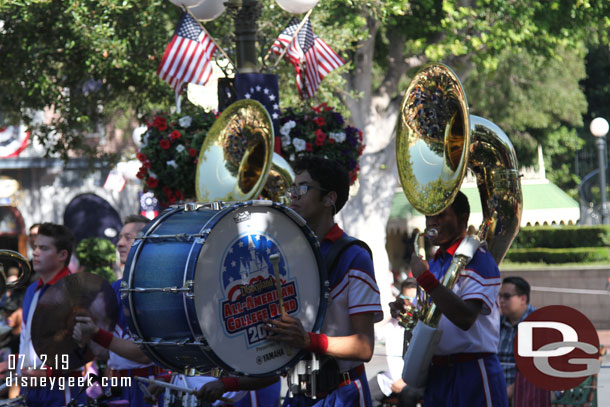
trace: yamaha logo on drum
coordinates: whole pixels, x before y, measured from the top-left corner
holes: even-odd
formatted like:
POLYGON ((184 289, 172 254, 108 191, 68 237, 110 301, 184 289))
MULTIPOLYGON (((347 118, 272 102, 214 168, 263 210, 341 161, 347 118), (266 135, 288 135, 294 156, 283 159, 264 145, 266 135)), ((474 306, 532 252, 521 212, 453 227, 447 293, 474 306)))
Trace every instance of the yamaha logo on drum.
POLYGON ((279 271, 279 279, 281 283, 281 294, 286 312, 290 314, 296 313, 299 308, 295 281, 289 279, 286 263, 277 244, 267 235, 261 233, 242 235, 230 244, 226 250, 222 265, 222 286, 224 290, 225 298, 221 301, 222 319, 225 333, 231 336, 246 334, 248 345, 255 345, 266 339, 266 332, 263 328, 262 320, 275 318, 281 315, 279 289, 276 284, 273 267, 268 257, 273 254, 280 254, 279 271))

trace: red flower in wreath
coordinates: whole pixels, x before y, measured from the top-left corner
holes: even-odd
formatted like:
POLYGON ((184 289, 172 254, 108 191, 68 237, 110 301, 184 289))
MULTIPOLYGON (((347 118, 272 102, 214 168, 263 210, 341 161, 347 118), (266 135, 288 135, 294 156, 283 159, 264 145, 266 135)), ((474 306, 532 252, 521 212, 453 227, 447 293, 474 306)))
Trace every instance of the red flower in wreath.
POLYGON ((166 139, 162 139, 160 142, 160 144, 161 148, 165 150, 169 149, 170 145, 170 141, 166 139))
POLYGON ((316 136, 315 141, 315 145, 317 146, 321 146, 323 145, 326 138, 326 134, 320 129, 317 129, 315 133, 316 136))
POLYGON ((158 116, 156 116, 155 115, 154 120, 152 125, 158 129, 159 131, 163 131, 167 130, 167 122, 166 118, 158 116))
POLYGON ((325 111, 331 111, 332 109, 333 108, 329 107, 327 103, 325 102, 315 107, 312 107, 312 111, 313 110, 317 113, 319 113, 324 110, 325 111))
POLYGON ((189 148, 189 154, 191 157, 195 157, 198 153, 198 151, 197 150, 193 148, 189 148))
POLYGON ((147 181, 147 184, 148 188, 152 189, 157 187, 158 185, 158 180, 157 178, 149 177, 147 181))
POLYGON ((306 151, 308 152, 312 152, 313 150, 313 145, 311 143, 307 142, 306 145, 306 151))
POLYGON ((318 116, 314 118, 313 121, 320 127, 324 126, 325 122, 324 118, 320 116, 318 116))
POLYGON ((176 141, 174 140, 180 139, 181 135, 181 133, 177 130, 175 130, 171 132, 170 137, 171 141, 176 141))
POLYGON ((144 179, 146 175, 146 169, 145 167, 141 167, 137 173, 136 176, 138 179, 144 179))
POLYGON ((141 153, 137 153, 136 156, 139 161, 143 163, 147 161, 147 158, 145 154, 141 153))

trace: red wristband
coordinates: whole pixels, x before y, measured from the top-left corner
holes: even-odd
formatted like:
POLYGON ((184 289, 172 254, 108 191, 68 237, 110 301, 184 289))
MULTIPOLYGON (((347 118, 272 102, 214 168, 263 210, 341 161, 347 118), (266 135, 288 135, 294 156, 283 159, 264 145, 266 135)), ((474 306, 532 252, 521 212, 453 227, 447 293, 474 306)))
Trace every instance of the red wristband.
POLYGON ((239 378, 235 377, 223 377, 219 379, 223 384, 225 388, 226 391, 236 391, 240 390, 240 387, 239 378))
POLYGON ((440 284, 440 281, 428 270, 425 271, 425 272, 420 275, 417 279, 418 284, 427 292, 429 293, 440 284))
POLYGON ((113 334, 103 329, 99 328, 97 333, 93 336, 92 340, 96 343, 107 349, 108 349, 113 338, 113 334))
POLYGON ((328 339, 327 335, 323 334, 319 334, 311 332, 308 333, 310 340, 310 344, 306 350, 317 354, 325 354, 328 348, 328 339))

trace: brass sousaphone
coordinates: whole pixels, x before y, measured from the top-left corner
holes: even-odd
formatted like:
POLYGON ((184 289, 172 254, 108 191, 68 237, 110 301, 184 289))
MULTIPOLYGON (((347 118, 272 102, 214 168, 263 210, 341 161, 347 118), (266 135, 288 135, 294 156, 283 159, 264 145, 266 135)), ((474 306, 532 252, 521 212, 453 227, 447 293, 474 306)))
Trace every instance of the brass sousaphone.
POLYGON ((274 152, 274 141, 273 126, 267 110, 257 101, 246 99, 231 104, 213 124, 201 148, 196 171, 196 193, 198 202, 210 203, 216 201, 245 201, 262 197, 277 202, 281 202, 288 188, 294 180, 294 173, 289 164, 278 154, 274 152))
MULTIPOLYGON (((462 271, 483 241, 498 264, 502 261, 518 231, 522 212, 522 195, 517 161, 513 146, 506 134, 495 124, 483 118, 469 114, 467 99, 459 79, 449 67, 441 64, 433 64, 426 66, 416 74, 406 91, 401 104, 396 133, 396 148, 398 171, 404 193, 413 207, 425 215, 430 216, 440 213, 452 203, 462 183, 467 167, 473 172, 476 178, 481 200, 484 220, 476 236, 468 236, 459 247, 442 283, 451 290, 462 271)), ((406 318, 401 321, 413 334, 405 359, 403 378, 409 385, 423 388, 434 349, 440 340, 441 331, 437 328, 441 315, 437 308, 424 297, 419 297, 420 309, 413 318, 406 318)))

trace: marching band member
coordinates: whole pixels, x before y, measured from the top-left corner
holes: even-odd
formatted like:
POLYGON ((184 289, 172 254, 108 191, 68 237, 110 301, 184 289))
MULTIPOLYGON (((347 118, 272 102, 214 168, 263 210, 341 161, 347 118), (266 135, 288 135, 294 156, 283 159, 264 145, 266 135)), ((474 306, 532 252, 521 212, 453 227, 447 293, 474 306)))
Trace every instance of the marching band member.
MULTIPOLYGON (((138 376, 152 378, 162 373, 162 369, 153 364, 150 360, 132 339, 127 328, 127 322, 121 305, 119 315, 113 334, 106 331, 96 326, 91 317, 76 317, 77 324, 75 325, 73 338, 81 343, 86 343, 92 340, 109 350, 108 366, 112 377, 134 377, 138 376)), ((117 243, 121 267, 124 268, 129 252, 137 234, 144 228, 149 221, 146 217, 139 215, 131 215, 126 218, 117 243)), ((117 398, 129 401, 130 406, 150 406, 144 399, 144 395, 136 380, 131 380, 131 386, 121 388, 121 395, 117 398)), ((116 294, 117 301, 121 304, 120 291, 120 279, 111 284, 116 294)))
MULTIPOLYGON (((303 393, 295 393, 285 399, 284 406, 335 406, 372 405, 371 399, 363 363, 372 359, 374 344, 374 323, 382 319, 379 291, 375 279, 372 259, 367 250, 358 245, 349 245, 337 258, 336 265, 328 276, 331 288, 327 312, 321 334, 306 332, 299 320, 287 315, 268 322, 269 339, 284 343, 294 348, 309 350, 324 358, 336 358, 338 367, 333 373, 326 369, 327 376, 333 383, 317 394, 315 399, 303 393)), ((290 190, 291 208, 304 218, 309 226, 321 239, 321 252, 326 256, 336 242, 347 236, 334 221, 334 215, 342 209, 348 198, 350 181, 346 170, 334 161, 317 157, 305 157, 293 166, 296 174, 295 183, 290 190)), ((198 395, 205 400, 211 401, 222 391, 248 388, 252 383, 253 378, 224 378, 201 387, 198 395)))
MULTIPOLYGON (((501 407, 507 405, 507 396, 502 369, 496 353, 499 339, 499 313, 497 297, 500 286, 500 274, 494 258, 484 247, 480 247, 460 275, 452 290, 439 283, 451 264, 456 250, 466 235, 470 210, 468 199, 462 192, 458 192, 452 204, 440 214, 426 217, 426 228, 439 231, 432 243, 440 247, 428 264, 415 253, 411 256, 411 270, 419 285, 427 292, 442 314, 439 325, 442 335, 430 368, 424 395, 425 407, 444 406, 488 406, 501 407)), ((403 307, 402 303, 390 303, 393 314, 403 307)))
MULTIPOLYGON (((75 238, 70 230, 64 226, 50 223, 43 223, 39 227, 34 246, 33 259, 33 269, 40 276, 39 280, 31 284, 26 291, 23 303, 23 316, 19 350, 19 356, 17 362, 17 373, 21 387, 21 394, 25 394, 26 405, 43 407, 64 406, 79 393, 78 387, 60 386, 56 383, 43 386, 28 386, 21 380, 31 380, 43 377, 56 378, 71 376, 82 376, 82 370, 69 371, 61 370, 62 366, 55 366, 52 362, 47 360, 45 365, 34 350, 31 333, 33 317, 38 303, 48 288, 70 274, 68 267, 75 242, 75 238)), ((77 401, 82 402, 86 401, 86 396, 82 394, 77 401)))

